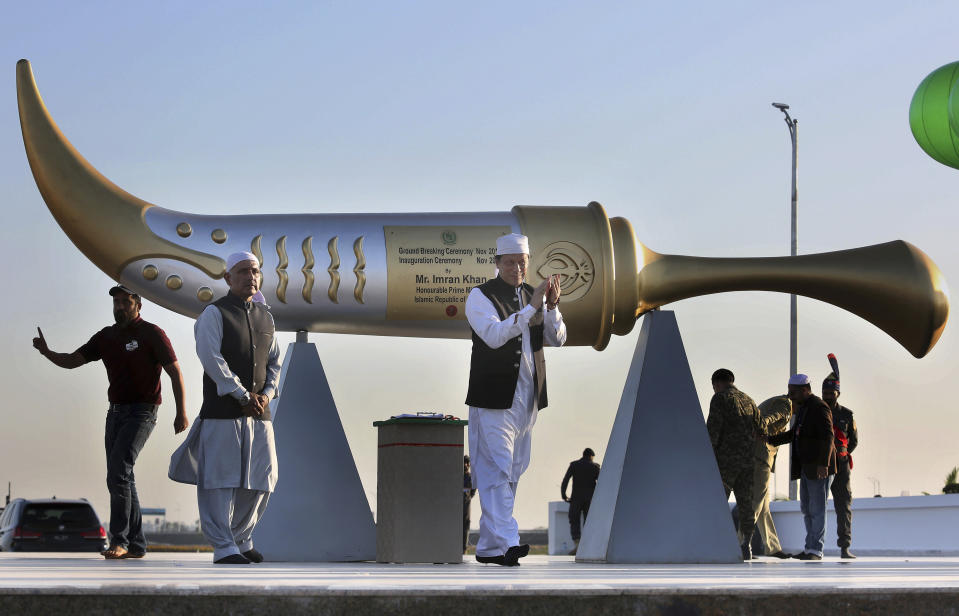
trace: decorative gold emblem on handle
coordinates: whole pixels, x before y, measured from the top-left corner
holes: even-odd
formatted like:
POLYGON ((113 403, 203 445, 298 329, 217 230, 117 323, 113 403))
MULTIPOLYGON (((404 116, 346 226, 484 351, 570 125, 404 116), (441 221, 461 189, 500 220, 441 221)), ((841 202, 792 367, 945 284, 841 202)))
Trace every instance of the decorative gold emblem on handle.
POLYGON ((335 236, 328 241, 328 250, 331 260, 330 265, 327 269, 330 276, 330 283, 328 289, 328 297, 333 304, 338 304, 338 289, 340 282, 340 275, 338 271, 340 264, 340 259, 338 253, 338 236, 335 236))
POLYGON ((364 304, 363 293, 366 282, 366 273, 365 275, 366 260, 363 251, 363 235, 354 240, 353 248, 356 259, 356 264, 353 271, 356 276, 356 283, 354 289, 354 298, 359 304, 364 304))
POLYGON ((537 273, 543 280, 552 275, 559 275, 563 296, 563 301, 568 302, 576 301, 586 295, 590 289, 595 277, 595 268, 589 254, 580 246, 572 242, 554 242, 544 248, 545 256, 543 265, 538 268, 537 273))
POLYGON ((314 275, 312 271, 314 264, 314 257, 312 251, 312 236, 305 238, 302 244, 302 249, 305 260, 304 266, 301 270, 304 276, 304 285, 302 291, 302 296, 307 303, 312 303, 311 296, 312 290, 314 283, 314 275))

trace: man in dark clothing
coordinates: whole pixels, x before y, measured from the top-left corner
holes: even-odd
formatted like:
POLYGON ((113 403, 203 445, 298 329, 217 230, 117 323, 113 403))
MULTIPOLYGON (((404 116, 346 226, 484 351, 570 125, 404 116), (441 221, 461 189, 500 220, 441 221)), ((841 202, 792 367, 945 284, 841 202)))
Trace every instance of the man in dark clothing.
POLYGON ((742 537, 741 549, 744 561, 752 559, 751 540, 755 524, 755 513, 753 507, 753 485, 756 460, 754 451, 757 436, 762 433, 760 411, 752 399, 734 386, 734 375, 730 370, 722 368, 715 371, 711 379, 714 395, 711 400, 707 420, 707 428, 727 498, 731 492, 735 493, 739 518, 739 527, 742 537))
POLYGON ((800 498, 806 533, 804 552, 793 556, 801 560, 821 560, 825 536, 825 514, 831 477, 836 471, 835 453, 831 413, 828 406, 819 398, 812 394, 808 376, 799 373, 789 378, 789 396, 794 405, 796 420, 792 428, 780 434, 767 437, 770 444, 779 445, 790 443, 790 479, 800 481, 800 498))
MULTIPOLYGON (((834 363, 834 371, 828 375, 822 384, 822 399, 830 408, 832 418, 836 453, 837 471, 833 480, 831 487, 837 519, 837 545, 841 551, 841 558, 848 559, 857 558, 848 550, 851 543, 852 496, 850 478, 850 472, 853 466, 851 454, 858 444, 858 436, 856 424, 851 410, 839 404, 840 386, 838 374, 838 364, 834 363)), ((830 353, 830 361, 835 362, 835 358, 830 353)))
POLYGON ((466 553, 468 542, 468 537, 471 519, 471 501, 475 494, 476 489, 472 487, 472 477, 470 469, 470 457, 464 454, 464 469, 463 492, 463 553, 466 553))
POLYGON ((175 433, 183 432, 189 424, 184 405, 183 381, 174 351, 163 330, 140 317, 141 300, 138 294, 119 284, 110 290, 116 324, 102 329, 91 337, 89 341, 71 354, 55 352, 49 349, 40 328, 32 344, 45 357, 59 367, 71 369, 92 361, 102 360, 107 371, 109 408, 105 428, 105 444, 107 463, 107 486, 111 496, 110 547, 102 555, 109 559, 142 558, 146 552, 146 542, 142 529, 142 520, 133 469, 137 456, 155 427, 157 410, 161 400, 160 373, 162 368, 170 376, 176 407, 174 426, 175 433))
POLYGON ((561 484, 561 493, 563 500, 569 503, 568 520, 569 518, 571 536, 576 545, 570 553, 571 555, 576 553, 581 536, 580 515, 585 523, 601 466, 593 461, 595 454, 591 448, 586 448, 583 452, 582 458, 571 462, 561 484), (565 493, 570 479, 572 479, 572 495, 568 498, 565 493))

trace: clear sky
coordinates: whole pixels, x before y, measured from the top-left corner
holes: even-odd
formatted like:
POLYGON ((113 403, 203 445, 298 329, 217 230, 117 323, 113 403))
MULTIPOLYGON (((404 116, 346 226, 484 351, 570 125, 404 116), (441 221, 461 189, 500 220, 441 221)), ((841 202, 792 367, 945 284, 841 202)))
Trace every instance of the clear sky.
MULTIPOLYGON (((12 482, 15 497, 89 497, 104 520, 109 509, 102 441, 107 382, 101 364, 64 372, 30 347, 38 324, 54 350, 71 352, 112 319, 108 278, 87 260, 58 227, 39 195, 24 154, 17 113, 13 68, 18 58, 30 59, 45 103, 69 140, 104 175, 138 197, 170 209, 200 213, 508 211, 515 204, 584 205, 593 199, 632 222, 641 241, 658 252, 710 256, 766 256, 789 254, 789 136, 781 114, 770 102, 787 102, 800 125, 800 253, 822 252, 904 239, 926 251, 955 286, 958 282, 959 172, 936 163, 918 148, 908 128, 908 106, 916 86, 932 70, 956 59, 955 2, 675 2, 364 2, 54 2, 6 3, 0 23, 0 69, 7 71, 0 97, 0 178, 6 222, 0 230, 8 261, 0 333, 8 351, 0 361, 4 399, 0 437, 0 480, 12 482)), ((941 491, 946 473, 959 462, 954 391, 959 345, 954 322, 927 358, 917 361, 883 332, 839 308, 799 298, 799 367, 818 383, 828 371, 826 353, 837 353, 842 368, 843 402, 855 411, 861 435, 852 479, 855 496, 872 495, 875 482, 885 496, 941 491)), ((406 410, 436 410, 464 416, 470 342, 314 334, 368 496, 375 507, 376 441, 372 422, 406 410)), ((639 326, 601 352, 576 347, 548 351, 551 402, 535 429, 532 464, 521 485, 516 511, 521 528, 545 525, 567 463, 590 445, 602 460, 639 326)), ((717 295, 678 302, 675 309, 701 402, 707 408, 712 370, 727 366, 756 401, 784 391, 788 372, 788 296, 756 292, 717 295)), ((173 435, 172 397, 165 374, 160 422, 135 467, 142 503, 167 508, 169 518, 191 522, 197 518, 194 490, 165 478, 169 455, 183 437, 173 435)), ((167 330, 184 368, 191 419, 199 409, 202 372, 193 350, 192 321, 146 302, 142 316, 167 330)), ((787 491, 782 468, 777 492, 787 491)))

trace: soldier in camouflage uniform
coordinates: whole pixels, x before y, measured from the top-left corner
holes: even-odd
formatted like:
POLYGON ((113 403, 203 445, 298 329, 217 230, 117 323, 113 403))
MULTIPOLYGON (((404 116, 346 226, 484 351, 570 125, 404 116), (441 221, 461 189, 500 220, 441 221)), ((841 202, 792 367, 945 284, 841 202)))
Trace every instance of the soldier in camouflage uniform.
POLYGON ((837 545, 841 551, 841 558, 848 559, 857 558, 849 550, 851 543, 851 521, 852 517, 851 506, 852 498, 850 478, 850 472, 853 466, 851 454, 858 444, 858 433, 852 411, 838 403, 840 384, 835 370, 822 382, 822 399, 832 411, 832 417, 837 457, 837 471, 831 486, 837 518, 837 545))
POLYGON ((734 374, 726 369, 719 369, 712 376, 712 385, 715 393, 711 400, 707 420, 707 427, 727 497, 730 492, 734 493, 738 504, 739 526, 743 540, 741 544, 743 559, 748 560, 752 558, 750 543, 755 524, 755 512, 752 506, 756 438, 761 433, 760 412, 753 400, 734 386, 734 374))

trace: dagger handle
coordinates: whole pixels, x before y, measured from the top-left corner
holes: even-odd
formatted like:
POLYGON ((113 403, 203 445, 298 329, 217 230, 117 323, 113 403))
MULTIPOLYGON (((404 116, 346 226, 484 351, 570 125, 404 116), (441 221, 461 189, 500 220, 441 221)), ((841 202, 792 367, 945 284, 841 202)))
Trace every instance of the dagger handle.
POLYGON ((644 248, 644 265, 636 278, 639 314, 681 299, 721 292, 754 290, 790 293, 821 300, 849 311, 874 324, 895 339, 916 357, 922 357, 934 346, 942 332, 948 316, 948 290, 942 273, 926 254, 907 242, 899 240, 882 244, 840 251, 791 257, 743 258, 709 258, 659 254, 644 248))

